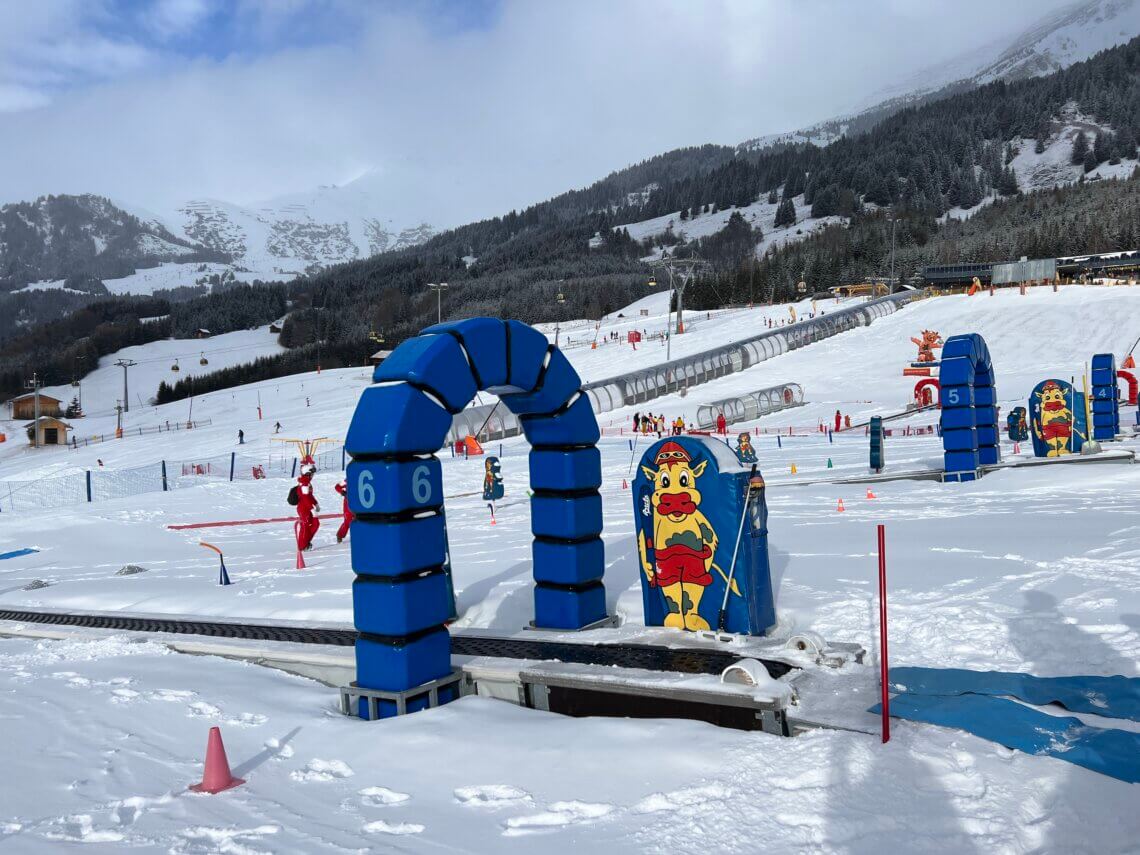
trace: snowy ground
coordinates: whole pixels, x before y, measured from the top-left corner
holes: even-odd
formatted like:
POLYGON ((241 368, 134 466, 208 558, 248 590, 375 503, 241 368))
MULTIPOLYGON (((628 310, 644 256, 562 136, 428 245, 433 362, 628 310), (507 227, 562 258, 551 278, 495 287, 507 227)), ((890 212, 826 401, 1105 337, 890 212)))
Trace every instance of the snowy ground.
MULTIPOLYGON (((831 732, 785 739, 683 722, 566 719, 476 697, 396 722, 369 725, 340 717, 334 689, 300 678, 230 660, 174 654, 157 643, 0 640, 0 699, 9 763, 0 791, 0 842, 19 852, 57 852, 70 841, 102 842, 106 851, 240 852, 581 850, 666 852, 1133 851, 1139 829, 1134 788, 1056 760, 1028 757, 952 730, 896 721, 890 745, 860 734, 831 732), (232 763, 249 784, 214 798, 184 792, 200 776, 206 729, 221 724, 232 763)), ((856 419, 903 409, 914 381, 900 375, 921 329, 983 333, 993 354, 999 398, 1008 409, 1044 377, 1079 375, 1093 352, 1124 353, 1138 334, 1120 320, 1137 316, 1137 288, 1069 288, 926 300, 879 321, 648 407, 693 418, 698 403, 788 379, 804 384, 808 405, 744 427, 800 427, 794 436, 756 438, 768 490, 771 560, 781 635, 804 628, 875 650, 875 522, 887 523, 893 663, 1024 670, 1039 674, 1140 674, 1140 466, 1106 465, 1003 471, 966 486, 897 480, 867 488, 819 481, 866 471, 867 445, 861 432, 828 438, 802 431, 841 409, 856 419)), ((0 605, 346 621, 351 621, 348 546, 336 546, 327 520, 304 572, 294 571, 288 524, 171 531, 167 524, 286 515, 284 481, 229 482, 78 506, 61 512, 0 514, 0 552, 35 546, 39 553, 0 561, 0 605), (199 537, 221 545, 235 585, 222 589, 199 537), (146 567, 146 574, 115 576, 126 562, 146 567), (49 587, 23 591, 36 578, 49 587)), ((232 450, 238 426, 245 426, 252 453, 267 452, 274 419, 299 435, 341 436, 366 377, 358 370, 298 376, 207 396, 195 404, 214 425, 188 434, 137 437, 78 452, 31 453, 11 442, 0 447, 3 471, 28 476, 91 465, 97 452, 110 467, 232 450), (258 424, 252 399, 261 388, 267 419, 258 424)), ((477 495, 482 461, 442 458, 461 626, 515 630, 532 616, 525 441, 502 445, 507 492, 493 528, 477 495)), ((633 546, 628 437, 608 431, 602 442, 609 609, 636 625, 641 609, 633 546)), ((708 348, 788 311, 778 308, 736 311, 694 323, 677 347, 708 348)), ((567 350, 585 378, 599 379, 664 348, 613 346, 567 350)), ((925 436, 888 439, 890 472, 938 465, 940 442, 925 436)), ((324 472, 316 483, 327 512, 340 506, 330 487, 340 473, 324 472)), ((929 425, 935 416, 920 414, 892 425, 929 425)), ((186 401, 157 412, 185 418, 186 401)), ((631 412, 617 411, 612 425, 626 424, 631 412)))

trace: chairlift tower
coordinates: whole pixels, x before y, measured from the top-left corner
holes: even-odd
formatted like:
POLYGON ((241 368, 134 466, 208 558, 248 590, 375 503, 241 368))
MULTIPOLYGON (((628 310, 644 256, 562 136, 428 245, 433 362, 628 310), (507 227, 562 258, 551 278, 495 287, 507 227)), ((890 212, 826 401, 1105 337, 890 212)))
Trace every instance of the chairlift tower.
POLYGON ((128 369, 138 364, 134 360, 124 359, 120 359, 114 364, 123 369, 123 398, 122 400, 124 412, 129 412, 128 375, 128 369))
POLYGON ((40 426, 39 422, 40 416, 40 389, 42 385, 37 373, 33 373, 32 379, 24 384, 25 388, 30 389, 34 395, 33 428, 33 447, 38 449, 40 426))
MULTIPOLYGON (((697 272, 708 267, 708 263, 698 257, 684 258, 676 258, 666 255, 656 266, 664 267, 669 279, 671 295, 675 293, 677 298, 677 311, 676 334, 684 334, 683 315, 683 295, 684 291, 697 272)), ((671 338, 673 333, 672 324, 668 319, 672 311, 672 299, 671 297, 667 315, 667 362, 671 357, 671 338)))

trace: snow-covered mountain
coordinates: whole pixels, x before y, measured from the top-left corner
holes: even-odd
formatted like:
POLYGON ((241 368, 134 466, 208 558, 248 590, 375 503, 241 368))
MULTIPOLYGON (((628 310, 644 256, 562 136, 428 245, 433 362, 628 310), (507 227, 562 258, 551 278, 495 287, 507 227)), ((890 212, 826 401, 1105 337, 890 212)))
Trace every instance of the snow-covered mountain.
POLYGON ((179 206, 174 214, 163 218, 169 227, 191 240, 229 254, 236 264, 269 277, 288 277, 330 265, 365 258, 384 251, 403 248, 421 243, 435 233, 429 224, 399 222, 390 215, 394 206, 375 191, 366 177, 341 186, 324 186, 308 192, 291 194, 249 205, 238 205, 214 199, 192 199, 179 206))
POLYGON ((141 267, 152 267, 162 262, 199 263, 218 260, 218 254, 169 230, 161 223, 136 217, 104 197, 92 195, 43 196, 31 202, 16 202, 0 206, 0 283, 12 288, 35 280, 72 279, 74 287, 90 291, 80 280, 93 283, 92 287, 99 288, 98 280, 128 275, 141 267))
POLYGON ((865 130, 898 110, 952 90, 968 89, 1001 79, 1012 80, 1045 75, 1087 59, 1101 51, 1123 43, 1140 34, 1140 0, 1081 0, 1038 21, 1011 41, 999 40, 963 54, 954 60, 924 69, 874 93, 854 108, 850 114, 825 120, 794 132, 768 135, 746 141, 738 147, 743 150, 756 150, 773 145, 811 141, 818 145, 826 145, 848 132, 865 130))

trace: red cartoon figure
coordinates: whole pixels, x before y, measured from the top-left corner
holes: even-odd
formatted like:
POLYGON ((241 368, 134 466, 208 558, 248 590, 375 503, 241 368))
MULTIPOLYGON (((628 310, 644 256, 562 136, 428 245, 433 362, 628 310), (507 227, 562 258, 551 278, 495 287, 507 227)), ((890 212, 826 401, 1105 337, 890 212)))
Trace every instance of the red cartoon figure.
POLYGON ((935 356, 933 351, 943 346, 942 338, 938 332, 929 330, 923 330, 921 339, 913 337, 911 337, 911 341, 918 346, 918 352, 917 363, 932 363, 936 361, 935 356))

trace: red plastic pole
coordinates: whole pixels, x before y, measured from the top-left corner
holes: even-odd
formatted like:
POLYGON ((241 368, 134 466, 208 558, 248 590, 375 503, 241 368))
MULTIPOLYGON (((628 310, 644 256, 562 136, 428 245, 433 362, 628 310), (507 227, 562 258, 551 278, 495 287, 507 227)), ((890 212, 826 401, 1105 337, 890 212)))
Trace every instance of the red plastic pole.
POLYGON ((879 606, 880 628, 880 663, 882 728, 882 743, 886 744, 890 740, 889 707, 888 655, 886 588, 885 531, 884 524, 877 525, 879 567, 879 606))

